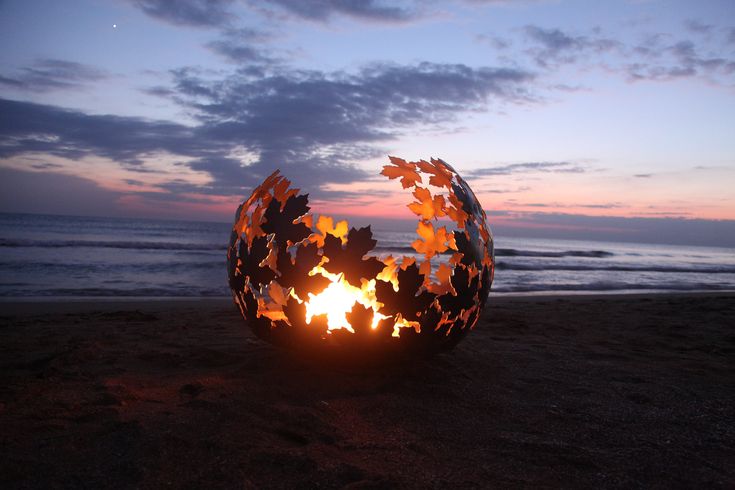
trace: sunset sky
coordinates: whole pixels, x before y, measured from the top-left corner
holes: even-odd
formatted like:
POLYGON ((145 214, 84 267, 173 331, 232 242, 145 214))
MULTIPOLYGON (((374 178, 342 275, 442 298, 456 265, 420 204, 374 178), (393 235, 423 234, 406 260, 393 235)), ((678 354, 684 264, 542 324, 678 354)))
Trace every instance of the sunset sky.
POLYGON ((476 0, 395 2, 338 0, 33 1, 3 0, 0 9, 0 211, 229 221, 238 203, 276 167, 310 195, 316 209, 347 216, 409 217, 399 184, 378 175, 389 154, 412 160, 440 157, 450 163, 469 181, 496 227, 510 233, 613 239, 682 238, 685 242, 735 245, 735 1, 526 1, 476 0))

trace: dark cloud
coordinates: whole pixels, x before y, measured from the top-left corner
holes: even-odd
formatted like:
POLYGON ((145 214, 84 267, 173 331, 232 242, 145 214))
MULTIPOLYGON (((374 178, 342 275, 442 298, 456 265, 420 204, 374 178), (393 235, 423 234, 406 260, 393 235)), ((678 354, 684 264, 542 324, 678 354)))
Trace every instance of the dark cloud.
POLYGON ((262 47, 262 43, 270 39, 271 35, 267 33, 253 29, 242 28, 240 29, 228 29, 224 30, 220 38, 207 43, 206 47, 212 51, 222 56, 229 61, 237 64, 248 63, 263 63, 272 64, 276 60, 262 47))
MULTIPOLYGON (((9 157, 26 153, 42 153, 72 159, 80 158, 89 155, 96 155, 131 164, 139 164, 144 157, 155 152, 167 152, 177 154, 202 154, 202 146, 196 141, 195 130, 175 123, 109 115, 91 115, 41 104, 0 99, 0 157, 9 157)), ((225 145, 210 144, 208 149, 221 150, 225 145)))
POLYGON ((617 209, 627 207, 620 203, 571 203, 547 202, 539 203, 541 202, 523 203, 518 202, 514 200, 505 203, 508 205, 519 207, 550 208, 558 209, 569 208, 603 209, 617 209))
POLYGON ((62 165, 53 163, 43 162, 38 162, 40 163, 35 163, 31 164, 31 168, 38 170, 42 170, 57 169, 62 168, 62 165))
POLYGON ((691 19, 684 22, 684 26, 690 31, 694 33, 701 34, 709 34, 713 31, 714 27, 713 25, 707 24, 702 23, 696 20, 691 19))
POLYGON ((634 177, 639 178, 649 178, 653 176, 653 174, 649 173, 644 173, 640 174, 635 174, 634 177))
POLYGON ((630 79, 634 81, 641 80, 668 80, 686 77, 701 76, 715 77, 732 75, 735 71, 735 60, 720 56, 706 56, 702 54, 692 40, 684 40, 669 44, 664 44, 662 35, 651 38, 645 43, 636 47, 634 51, 642 56, 638 62, 626 64, 625 68, 630 79))
POLYGON ((735 71, 735 59, 718 45, 705 49, 705 40, 713 33, 713 26, 701 24, 695 21, 688 21, 688 28, 700 37, 700 46, 690 39, 671 40, 671 36, 659 33, 647 35, 643 41, 634 45, 627 45, 619 41, 600 35, 599 30, 594 29, 585 35, 572 34, 558 29, 550 29, 532 25, 526 26, 523 30, 525 37, 531 45, 524 53, 531 57, 538 66, 548 69, 556 69, 563 65, 572 64, 589 67, 601 67, 608 71, 615 71, 623 74, 631 81, 653 80, 663 81, 687 77, 701 76, 713 81, 722 81, 730 78, 735 71))
POLYGON ((498 50, 505 50, 511 47, 512 43, 510 40, 493 35, 487 35, 481 34, 474 37, 477 42, 483 42, 487 43, 491 46, 498 50))
POLYGON ((608 52, 620 47, 620 43, 612 39, 596 36, 571 35, 558 29, 547 29, 533 25, 528 25, 523 30, 526 37, 533 45, 528 51, 538 65, 546 68, 562 64, 574 63, 582 56, 593 56, 608 52))
POLYGON ((303 176, 307 168, 314 172, 314 177, 334 182, 344 182, 365 176, 349 163, 375 155, 374 143, 393 139, 397 131, 410 127, 443 123, 453 120, 459 113, 485 109, 492 100, 518 101, 528 98, 527 88, 534 76, 521 70, 485 68, 474 69, 463 65, 424 64, 415 66, 373 65, 355 74, 291 71, 278 72, 262 77, 246 77, 241 72, 225 80, 209 82, 187 69, 173 73, 178 100, 195 112, 202 123, 201 134, 209 140, 240 144, 259 154, 262 165, 299 166, 293 170, 303 176))
POLYGON ((514 189, 506 188, 480 187, 478 190, 481 193, 494 194, 504 194, 525 192, 531 190, 531 187, 527 186, 520 186, 514 189))
POLYGON ((476 178, 488 176, 501 175, 508 175, 518 173, 582 173, 587 170, 578 164, 571 162, 526 162, 513 164, 475 169, 467 172, 467 176, 476 178))
POLYGON ((104 71, 88 65, 70 61, 55 59, 39 59, 30 66, 23 68, 13 75, 0 76, 0 85, 12 88, 35 92, 46 92, 56 90, 62 90, 75 89, 90 83, 106 79, 109 75, 104 71))
MULTIPOLYGON (((415 66, 373 65, 354 74, 293 71, 284 70, 264 75, 256 71, 240 70, 233 76, 213 81, 194 69, 172 71, 173 87, 155 92, 169 96, 186 108, 199 123, 192 127, 172 122, 106 115, 91 115, 50 106, 0 99, 0 156, 5 158, 28 153, 41 153, 73 159, 94 155, 110 158, 130 170, 141 173, 156 171, 143 162, 159 153, 184 156, 182 164, 211 176, 211 184, 198 187, 198 192, 217 194, 240 194, 278 168, 300 185, 318 191, 329 183, 348 183, 368 177, 355 163, 384 153, 376 144, 390 140, 407 128, 450 122, 463 112, 485 110, 491 102, 527 100, 532 74, 520 70, 423 63, 415 66), (232 156, 233 149, 244 149, 256 157, 246 162, 232 156)), ((175 183, 168 190, 184 192, 184 186, 175 183)))
POLYGON ((418 15, 416 10, 410 6, 403 7, 395 6, 396 2, 382 2, 375 0, 262 0, 256 3, 266 7, 275 6, 294 16, 309 20, 326 21, 336 14, 346 15, 358 19, 372 21, 403 22, 413 19, 418 15))
POLYGON ((150 16, 175 25, 199 27, 219 27, 229 25, 232 19, 232 15, 229 9, 233 1, 229 0, 128 0, 150 16))

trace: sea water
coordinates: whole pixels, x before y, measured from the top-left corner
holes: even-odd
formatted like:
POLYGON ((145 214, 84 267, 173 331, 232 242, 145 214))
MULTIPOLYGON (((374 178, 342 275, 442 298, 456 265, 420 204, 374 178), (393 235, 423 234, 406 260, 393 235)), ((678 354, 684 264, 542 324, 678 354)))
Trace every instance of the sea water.
MULTIPOLYGON (((224 223, 16 214, 0 214, 0 298, 23 297, 207 297, 228 296, 226 254, 231 225, 224 223)), ((522 238, 495 235, 496 272, 491 294, 602 293, 735 290, 735 250, 727 248, 522 238)), ((378 241, 374 255, 416 255, 409 244, 418 237, 413 233, 391 232, 373 228, 374 236, 378 241)))

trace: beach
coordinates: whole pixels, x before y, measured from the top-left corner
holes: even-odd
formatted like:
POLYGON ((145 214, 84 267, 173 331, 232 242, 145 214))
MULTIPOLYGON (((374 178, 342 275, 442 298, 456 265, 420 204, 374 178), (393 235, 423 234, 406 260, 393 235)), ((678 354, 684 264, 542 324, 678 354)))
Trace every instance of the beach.
POLYGON ((474 331, 452 351, 427 360, 379 368, 327 366, 304 362, 255 338, 229 299, 138 301, 31 301, 0 303, 0 487, 5 488, 332 488, 659 487, 733 488, 735 480, 735 292, 669 294, 492 297, 474 331))

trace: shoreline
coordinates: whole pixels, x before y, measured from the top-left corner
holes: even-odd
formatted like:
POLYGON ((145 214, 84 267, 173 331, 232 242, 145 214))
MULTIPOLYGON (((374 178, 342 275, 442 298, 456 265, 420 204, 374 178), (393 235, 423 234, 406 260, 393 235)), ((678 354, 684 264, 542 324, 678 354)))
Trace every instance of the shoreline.
MULTIPOLYGON (((118 297, 84 297, 80 296, 70 297, 45 297, 12 297, 0 298, 0 317, 5 316, 57 313, 70 313, 90 311, 132 310, 163 310, 173 308, 187 308, 198 307, 213 308, 235 306, 231 296, 197 297, 186 296, 178 297, 159 296, 155 297, 122 296, 118 297)), ((533 293, 489 293, 488 306, 494 303, 547 301, 571 299, 576 301, 599 300, 610 300, 676 297, 735 297, 735 290, 708 291, 697 290, 693 291, 623 292, 602 293, 598 292, 562 293, 545 292, 533 293)))

